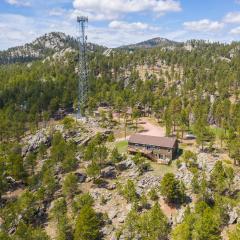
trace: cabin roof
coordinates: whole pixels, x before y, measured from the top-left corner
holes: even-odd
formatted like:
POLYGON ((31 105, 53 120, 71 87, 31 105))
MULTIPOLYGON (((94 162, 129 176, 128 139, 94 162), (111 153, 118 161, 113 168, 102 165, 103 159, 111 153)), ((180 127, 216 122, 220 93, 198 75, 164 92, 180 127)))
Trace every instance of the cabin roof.
POLYGON ((129 141, 129 143, 138 144, 143 144, 155 146, 166 148, 174 148, 175 142, 176 144, 177 139, 173 137, 163 137, 153 136, 137 134, 133 134, 135 135, 130 136, 129 141))

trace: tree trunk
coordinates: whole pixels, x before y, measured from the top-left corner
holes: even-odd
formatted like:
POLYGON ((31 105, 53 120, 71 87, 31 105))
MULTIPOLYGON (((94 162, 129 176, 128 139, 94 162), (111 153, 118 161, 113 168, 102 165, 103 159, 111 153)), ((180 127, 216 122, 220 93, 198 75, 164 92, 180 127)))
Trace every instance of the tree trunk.
POLYGON ((126 130, 127 126, 127 121, 126 114, 124 118, 125 132, 125 139, 126 141, 126 136, 127 132, 126 134, 127 128, 126 130))

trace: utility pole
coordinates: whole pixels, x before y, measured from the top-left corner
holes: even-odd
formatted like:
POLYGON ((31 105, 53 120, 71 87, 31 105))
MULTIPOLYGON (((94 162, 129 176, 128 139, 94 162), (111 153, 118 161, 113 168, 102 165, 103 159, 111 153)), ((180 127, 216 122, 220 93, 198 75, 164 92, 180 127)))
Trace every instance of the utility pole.
POLYGON ((79 16, 81 17, 77 17, 78 29, 78 41, 79 47, 78 76, 79 80, 78 85, 78 109, 77 118, 81 120, 84 116, 84 109, 86 105, 88 94, 88 78, 87 59, 87 55, 86 57, 87 49, 87 36, 85 33, 85 29, 87 25, 88 21, 88 18, 83 16, 79 16))

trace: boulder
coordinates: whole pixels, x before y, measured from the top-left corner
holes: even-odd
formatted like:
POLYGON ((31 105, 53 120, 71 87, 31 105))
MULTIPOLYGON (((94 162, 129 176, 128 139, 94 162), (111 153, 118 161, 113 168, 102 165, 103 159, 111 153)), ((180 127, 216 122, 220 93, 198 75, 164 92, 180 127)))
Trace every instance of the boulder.
POLYGON ((111 191, 112 190, 116 189, 116 184, 114 183, 112 184, 107 184, 106 189, 111 191))
POLYGON ((76 172, 75 175, 76 176, 79 183, 82 183, 86 181, 87 177, 88 176, 84 173, 82 173, 76 172))
POLYGON ((120 223, 124 223, 127 217, 127 214, 130 212, 131 208, 131 204, 127 204, 125 207, 124 211, 122 211, 118 214, 117 219, 118 222, 120 223))
POLYGON ((8 234, 11 235, 15 233, 16 229, 16 227, 13 227, 9 229, 8 234))
POLYGON ((238 191, 239 190, 240 182, 240 174, 238 173, 236 173, 236 174, 233 181, 232 188, 233 190, 238 191))
POLYGON ((101 192, 97 189, 92 189, 92 191, 90 193, 94 200, 96 200, 100 199, 101 195, 101 192))
POLYGON ((141 176, 141 174, 137 168, 134 168, 130 170, 128 174, 127 174, 130 179, 137 179, 135 178, 139 177, 140 174, 141 176))
POLYGON ((229 220, 228 224, 234 224, 238 222, 239 215, 240 209, 237 207, 236 207, 232 209, 233 210, 229 212, 229 220))
POLYGON ((101 230, 102 234, 105 236, 111 236, 114 230, 114 227, 111 225, 108 225, 104 226, 101 230))
POLYGON ((7 176, 6 179, 8 185, 15 185, 16 184, 16 180, 10 176, 7 176))
POLYGON ((108 214, 109 219, 111 220, 117 217, 118 211, 115 209, 111 210, 110 210, 108 214))
POLYGON ((210 154, 202 152, 198 154, 197 158, 197 162, 200 169, 206 169, 206 172, 209 173, 211 172, 214 167, 214 166, 216 162, 219 158, 214 157, 210 154))
POLYGON ((143 238, 139 235, 133 237, 135 238, 132 238, 131 234, 132 236, 132 234, 126 230, 123 230, 123 232, 120 237, 119 240, 124 240, 128 239, 135 240, 140 240, 143 238))
POLYGON ((41 131, 37 131, 35 135, 31 135, 26 139, 24 141, 24 147, 22 149, 22 155, 25 156, 29 153, 37 150, 41 143, 43 143, 47 145, 49 145, 51 141, 51 137, 47 134, 45 130, 39 130, 41 131))
POLYGON ((178 179, 184 182, 185 186, 189 189, 191 188, 191 184, 192 182, 193 176, 192 172, 188 169, 185 163, 184 162, 178 170, 176 175, 177 179, 178 179))
POLYGON ((119 171, 123 171, 125 170, 134 168, 136 166, 134 162, 132 160, 128 159, 128 160, 123 161, 117 164, 116 163, 116 167, 119 171))
POLYGON ((21 181, 16 181, 15 179, 10 176, 7 176, 6 179, 8 187, 9 190, 12 191, 18 188, 24 187, 24 183, 20 180, 21 181))
POLYGON ((174 224, 178 224, 182 223, 182 222, 184 219, 185 212, 185 208, 181 208, 178 212, 174 222, 174 224))
POLYGON ((124 223, 126 218, 127 217, 123 215, 118 218, 119 223, 124 223))
POLYGON ((150 190, 150 189, 158 187, 160 185, 161 177, 152 175, 151 174, 147 174, 143 176, 137 183, 136 187, 137 187, 136 189, 138 194, 140 195, 144 192, 150 190))
POLYGON ((116 178, 116 173, 117 175, 115 167, 111 166, 109 166, 101 170, 101 172, 100 176, 103 178, 114 179, 116 178))

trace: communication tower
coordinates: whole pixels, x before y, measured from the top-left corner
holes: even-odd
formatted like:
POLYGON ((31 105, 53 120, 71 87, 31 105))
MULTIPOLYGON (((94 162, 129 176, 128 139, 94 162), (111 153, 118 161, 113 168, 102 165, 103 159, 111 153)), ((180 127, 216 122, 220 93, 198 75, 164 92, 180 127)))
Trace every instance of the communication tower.
POLYGON ((88 22, 88 18, 83 16, 79 16, 81 17, 77 17, 78 29, 78 42, 79 48, 78 69, 78 79, 79 77, 78 86, 78 117, 79 119, 83 118, 84 114, 84 109, 86 105, 88 94, 88 78, 87 59, 87 55, 86 57, 87 49, 87 36, 85 32, 86 27, 88 22))

